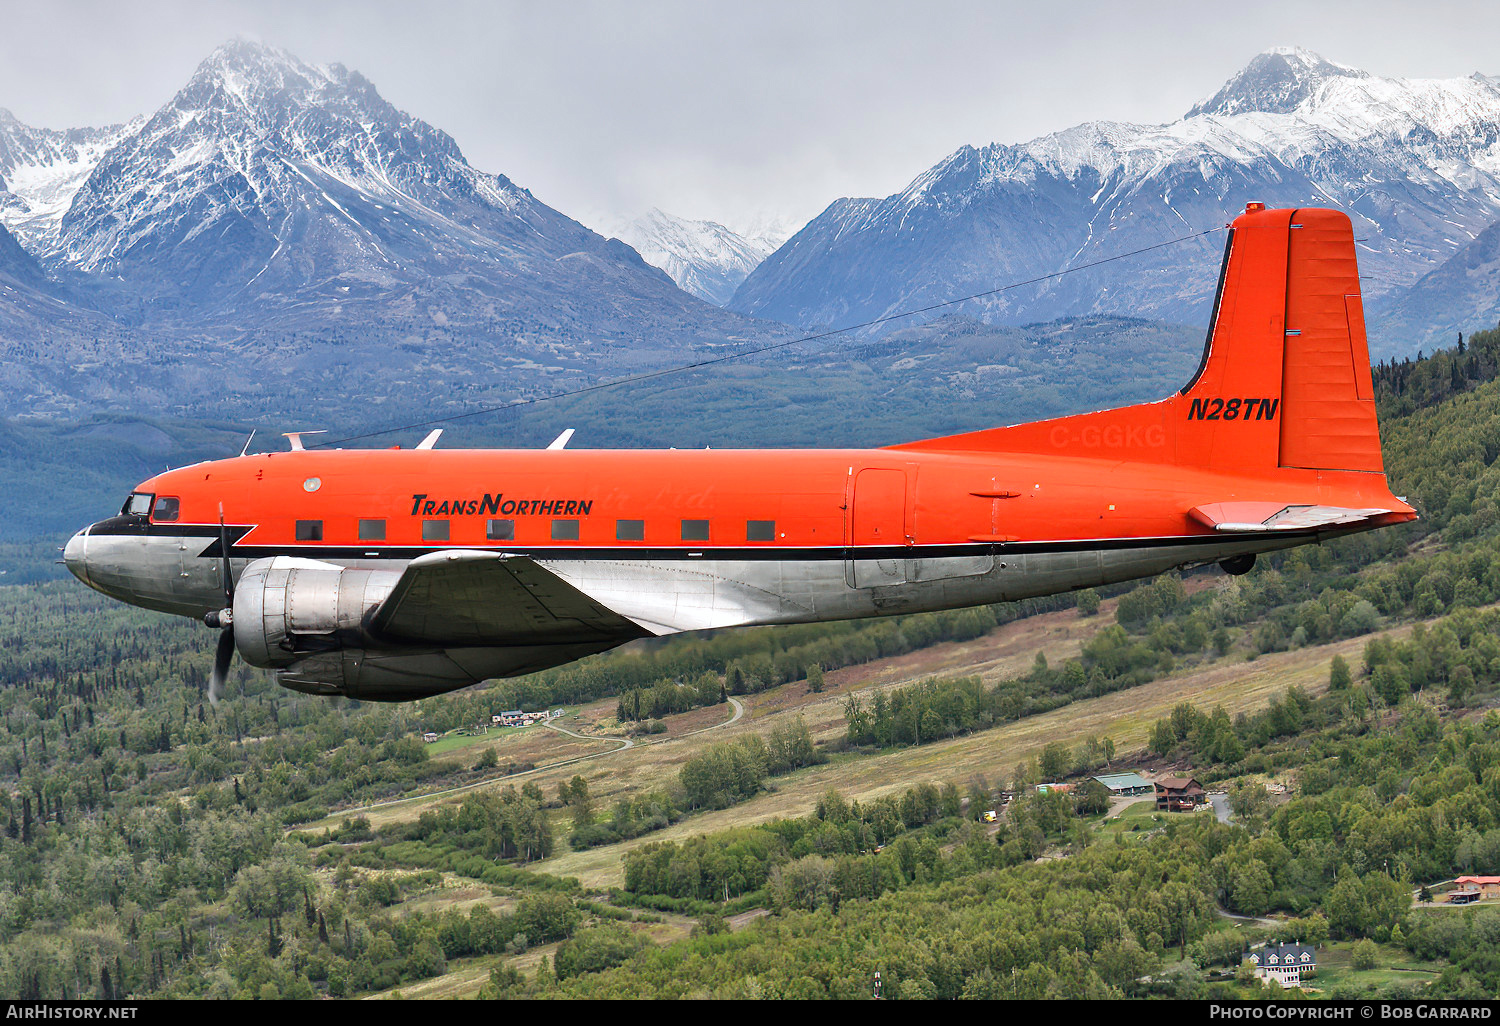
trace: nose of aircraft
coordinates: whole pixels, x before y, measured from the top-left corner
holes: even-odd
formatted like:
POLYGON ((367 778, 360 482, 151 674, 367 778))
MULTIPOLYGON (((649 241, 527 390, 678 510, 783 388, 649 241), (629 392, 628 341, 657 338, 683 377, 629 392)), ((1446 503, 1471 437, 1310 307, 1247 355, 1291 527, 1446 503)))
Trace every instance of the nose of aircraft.
POLYGON ((89 528, 85 528, 71 537, 64 548, 63 559, 69 570, 80 580, 87 585, 93 586, 88 576, 87 563, 87 548, 89 528))
POLYGON ((94 591, 137 606, 197 618, 224 607, 224 590, 219 580, 218 559, 198 559, 186 536, 150 533, 143 518, 118 517, 100 521, 74 534, 63 548, 63 561, 73 575, 94 591))

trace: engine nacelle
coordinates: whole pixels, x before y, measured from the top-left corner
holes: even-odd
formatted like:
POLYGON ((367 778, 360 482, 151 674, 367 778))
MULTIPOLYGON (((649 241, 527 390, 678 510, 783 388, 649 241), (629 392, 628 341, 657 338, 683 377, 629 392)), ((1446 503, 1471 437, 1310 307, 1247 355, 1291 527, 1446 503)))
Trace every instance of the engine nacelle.
POLYGON ((232 625, 237 651, 251 665, 276 671, 276 680, 284 687, 311 694, 383 701, 404 701, 452 691, 489 678, 531 673, 613 647, 617 640, 578 644, 446 648, 385 641, 371 634, 369 623, 402 576, 399 571, 353 569, 313 560, 281 556, 251 562, 243 572, 235 588, 232 625))
POLYGON ((367 629, 368 618, 393 589, 400 576, 398 572, 348 569, 322 562, 288 557, 274 557, 249 563, 238 582, 234 594, 233 625, 236 647, 243 658, 253 666, 278 669, 290 666, 311 654, 332 652, 345 647, 362 647, 374 642, 367 629))

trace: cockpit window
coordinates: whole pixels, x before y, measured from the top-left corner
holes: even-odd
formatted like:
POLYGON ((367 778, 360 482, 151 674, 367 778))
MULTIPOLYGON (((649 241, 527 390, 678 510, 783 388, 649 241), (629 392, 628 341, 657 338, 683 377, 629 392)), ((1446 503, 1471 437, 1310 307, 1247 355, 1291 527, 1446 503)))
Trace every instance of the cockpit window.
POLYGON ((153 511, 153 520, 160 522, 172 522, 178 520, 180 505, 180 500, 175 497, 160 497, 156 502, 153 511))
POLYGON ((132 493, 127 498, 121 510, 122 515, 131 515, 144 516, 150 512, 154 494, 150 493, 132 493))

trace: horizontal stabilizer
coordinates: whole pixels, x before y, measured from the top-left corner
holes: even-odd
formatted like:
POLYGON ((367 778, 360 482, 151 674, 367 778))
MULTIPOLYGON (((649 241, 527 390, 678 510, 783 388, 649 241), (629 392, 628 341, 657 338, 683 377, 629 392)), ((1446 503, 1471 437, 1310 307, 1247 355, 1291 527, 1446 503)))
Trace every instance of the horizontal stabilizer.
POLYGON ((1288 505, 1278 502, 1240 501, 1204 504, 1189 511, 1194 519, 1220 532, 1239 533, 1313 530, 1360 523, 1393 513, 1405 513, 1409 511, 1384 508, 1359 509, 1318 505, 1288 505))

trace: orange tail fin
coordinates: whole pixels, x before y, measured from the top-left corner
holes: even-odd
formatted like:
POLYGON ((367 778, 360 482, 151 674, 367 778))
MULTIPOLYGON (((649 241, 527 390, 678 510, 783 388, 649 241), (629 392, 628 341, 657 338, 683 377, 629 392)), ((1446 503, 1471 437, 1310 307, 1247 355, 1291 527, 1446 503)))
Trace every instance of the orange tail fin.
POLYGON ((1254 471, 1278 467, 1383 472, 1352 228, 1347 215, 1325 208, 1265 210, 1254 204, 1232 224, 1204 357, 1192 379, 1178 394, 1159 402, 906 444, 897 449, 1024 452, 1102 457, 1254 471))

